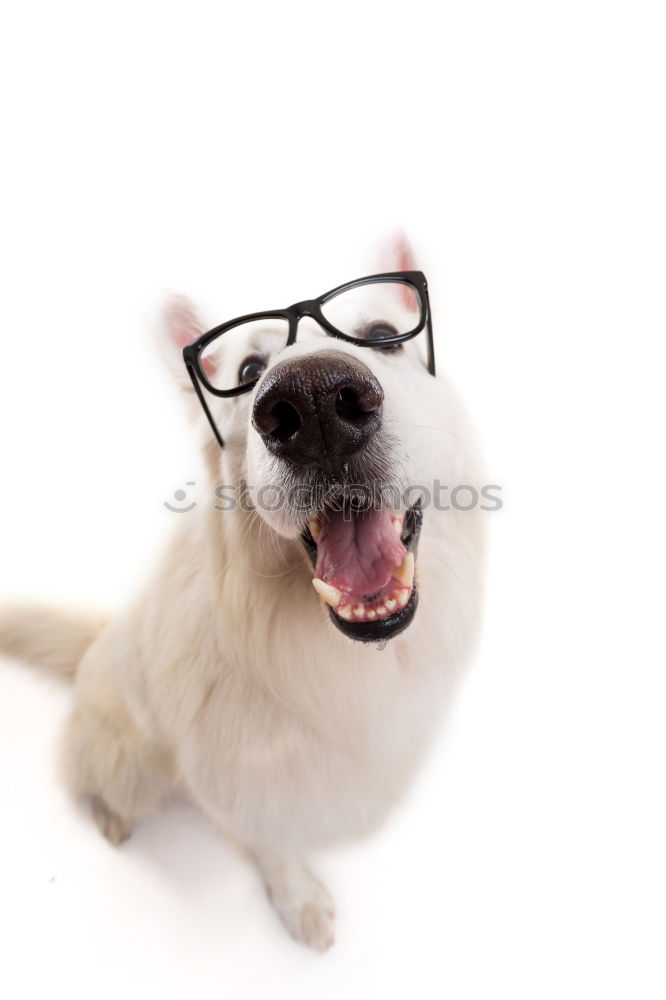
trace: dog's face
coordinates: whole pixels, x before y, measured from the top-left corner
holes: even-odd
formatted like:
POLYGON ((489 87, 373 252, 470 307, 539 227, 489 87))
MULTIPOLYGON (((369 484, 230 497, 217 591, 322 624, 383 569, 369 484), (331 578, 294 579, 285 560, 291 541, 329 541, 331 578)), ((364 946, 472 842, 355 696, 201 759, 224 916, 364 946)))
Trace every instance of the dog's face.
MULTIPOLYGON (((424 440, 423 428, 441 420, 441 383, 427 372, 425 336, 393 347, 365 347, 329 337, 314 321, 303 319, 299 326, 297 343, 287 347, 282 320, 261 321, 234 337, 221 337, 204 362, 222 386, 260 379, 250 393, 231 398, 208 397, 211 412, 226 442, 221 457, 224 482, 243 483, 260 519, 280 537, 300 540, 314 570, 314 587, 329 607, 332 621, 346 636, 368 642, 389 639, 406 628, 416 611, 415 559, 423 513, 417 491, 443 469, 433 461, 433 440, 424 440)), ((414 327, 409 296, 396 293, 388 300, 366 286, 344 300, 345 322, 360 335, 369 328, 393 331, 414 327)), ((182 305, 174 326, 178 341, 185 344, 201 330, 182 305)), ((402 257, 398 264, 403 270, 413 265, 402 257)))

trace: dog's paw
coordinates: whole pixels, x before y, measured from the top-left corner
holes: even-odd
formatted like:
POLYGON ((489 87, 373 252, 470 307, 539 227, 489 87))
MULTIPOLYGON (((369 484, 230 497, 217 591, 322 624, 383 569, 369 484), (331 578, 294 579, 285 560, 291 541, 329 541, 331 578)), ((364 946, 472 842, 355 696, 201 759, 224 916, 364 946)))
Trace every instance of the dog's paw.
POLYGON ((114 846, 118 846, 128 839, 132 832, 132 826, 111 810, 100 796, 94 796, 91 803, 93 817, 102 835, 114 846))
POLYGON ((335 914, 333 902, 328 892, 298 858, 272 859, 270 864, 261 864, 269 898, 292 938, 322 952, 328 950, 334 942, 333 922, 335 914))
POLYGON ((326 890, 319 886, 320 892, 313 894, 313 898, 297 902, 278 909, 279 914, 291 936, 296 940, 305 944, 320 952, 326 952, 334 942, 334 911, 332 902, 326 890))

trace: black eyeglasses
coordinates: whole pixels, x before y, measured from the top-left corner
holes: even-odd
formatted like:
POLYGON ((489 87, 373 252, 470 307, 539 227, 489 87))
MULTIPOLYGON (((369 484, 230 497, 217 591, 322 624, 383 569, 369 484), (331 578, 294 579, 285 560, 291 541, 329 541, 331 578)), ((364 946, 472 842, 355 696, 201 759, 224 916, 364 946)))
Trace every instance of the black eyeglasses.
POLYGON ((359 346, 385 350, 394 349, 427 329, 427 367, 431 375, 436 375, 431 315, 425 275, 420 271, 399 271, 368 276, 339 286, 314 299, 301 301, 285 309, 252 313, 228 321, 212 329, 184 347, 183 358, 199 400, 220 446, 225 446, 205 399, 201 386, 217 397, 232 397, 252 390, 263 373, 265 354, 296 342, 299 320, 310 317, 330 336, 359 346), (236 383, 230 386, 222 376, 216 353, 224 334, 226 351, 233 342, 242 347, 245 357, 240 361, 236 383))

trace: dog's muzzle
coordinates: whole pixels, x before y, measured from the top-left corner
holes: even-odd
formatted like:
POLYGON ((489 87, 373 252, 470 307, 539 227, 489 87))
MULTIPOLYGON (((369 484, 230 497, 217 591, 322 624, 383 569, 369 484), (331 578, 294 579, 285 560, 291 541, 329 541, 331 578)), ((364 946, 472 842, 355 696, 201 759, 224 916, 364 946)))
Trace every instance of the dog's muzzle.
POLYGON ((422 516, 420 508, 394 509, 375 499, 372 478, 373 463, 384 448, 379 438, 372 444, 381 427, 384 395, 380 384, 366 365, 341 351, 327 350, 307 356, 278 362, 259 385, 251 418, 269 453, 282 460, 297 480, 327 484, 326 497, 306 514, 307 526, 300 535, 314 567, 314 588, 327 606, 334 625, 350 638, 366 642, 383 642, 399 634, 411 623, 416 610, 415 557, 422 516), (353 494, 354 473, 361 478, 355 484, 370 487, 370 505, 363 505, 353 494))
POLYGON ((316 466, 329 474, 335 475, 349 458, 361 451, 381 427, 383 389, 365 364, 341 352, 332 350, 319 352, 310 356, 279 362, 268 374, 257 391, 252 414, 253 425, 272 454, 298 467, 316 466))

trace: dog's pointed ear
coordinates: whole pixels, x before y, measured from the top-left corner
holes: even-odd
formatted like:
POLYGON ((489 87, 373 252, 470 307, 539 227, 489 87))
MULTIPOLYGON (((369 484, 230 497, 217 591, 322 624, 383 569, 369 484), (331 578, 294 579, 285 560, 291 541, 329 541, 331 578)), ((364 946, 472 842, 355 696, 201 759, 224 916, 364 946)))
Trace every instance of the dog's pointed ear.
MULTIPOLYGON (((185 366, 182 355, 182 349, 188 344, 194 341, 205 331, 192 302, 186 297, 181 295, 173 295, 168 298, 163 307, 161 319, 162 339, 169 365, 181 386, 188 391, 192 391, 191 380, 185 366)), ((207 359, 205 363, 208 371, 211 366, 211 362, 207 359)))
POLYGON ((172 295, 165 302, 162 315, 164 328, 171 341, 172 345, 181 351, 183 347, 197 338, 203 331, 202 325, 191 301, 183 295, 172 295))
MULTIPOLYGON (((384 255, 383 268, 387 271, 411 271, 417 269, 414 252, 410 243, 403 231, 397 231, 390 239, 384 255)), ((410 309, 414 309, 414 294, 408 286, 403 286, 400 293, 402 304, 410 309)))

